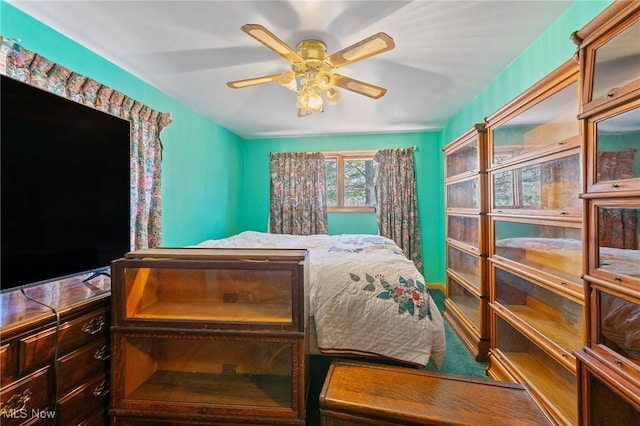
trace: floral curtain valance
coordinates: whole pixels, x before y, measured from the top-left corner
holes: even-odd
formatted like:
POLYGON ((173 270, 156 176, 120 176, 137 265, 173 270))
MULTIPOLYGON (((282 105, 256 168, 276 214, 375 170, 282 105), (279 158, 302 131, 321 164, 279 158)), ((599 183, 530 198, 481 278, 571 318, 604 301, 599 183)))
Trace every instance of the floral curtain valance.
POLYGON ((130 121, 131 125, 131 249, 159 247, 161 243, 161 221, 160 188, 162 145, 159 134, 171 121, 171 114, 159 112, 97 81, 73 71, 21 46, 13 40, 6 39, 0 35, 0 73, 12 78, 130 121))

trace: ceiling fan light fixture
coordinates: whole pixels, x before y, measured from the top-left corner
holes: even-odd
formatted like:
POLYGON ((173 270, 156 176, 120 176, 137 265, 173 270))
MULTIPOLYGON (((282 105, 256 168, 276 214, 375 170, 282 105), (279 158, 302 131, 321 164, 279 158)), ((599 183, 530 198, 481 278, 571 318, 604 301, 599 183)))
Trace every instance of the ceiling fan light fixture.
POLYGON ((308 94, 307 101, 307 109, 312 112, 316 112, 322 110, 323 105, 323 101, 321 96, 320 95, 317 91, 312 91, 308 94))
POLYGON ((320 90, 327 90, 332 87, 334 83, 334 79, 333 75, 330 71, 326 70, 321 70, 317 72, 315 79, 316 84, 320 90))
POLYGON ((394 40, 383 32, 377 33, 335 53, 328 55, 326 44, 320 40, 310 39, 300 41, 295 50, 260 24, 246 24, 240 29, 291 63, 291 69, 283 73, 248 79, 226 82, 229 88, 242 88, 276 81, 296 94, 296 103, 298 110, 298 116, 305 116, 318 111, 323 111, 323 100, 332 105, 338 102, 341 95, 334 86, 375 99, 385 96, 386 89, 372 84, 356 80, 334 72, 338 68, 395 48, 394 40))
POLYGON ((340 99, 341 95, 339 91, 334 88, 329 88, 326 93, 327 102, 331 105, 333 105, 337 104, 340 99))
POLYGON ((282 86, 292 91, 296 91, 298 87, 297 86, 296 74, 291 70, 284 72, 280 77, 279 82, 282 86))

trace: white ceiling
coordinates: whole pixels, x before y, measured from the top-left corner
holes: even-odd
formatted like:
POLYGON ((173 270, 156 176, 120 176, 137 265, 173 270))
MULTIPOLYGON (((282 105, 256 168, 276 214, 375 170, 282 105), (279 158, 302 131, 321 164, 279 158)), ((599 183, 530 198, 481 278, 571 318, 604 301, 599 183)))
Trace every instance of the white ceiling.
MULTIPOLYGON (((473 98, 569 7, 572 1, 551 0, 521 1, 456 0, 442 1, 349 1, 341 0, 287 1, 59 1, 7 0, 13 5, 244 138, 366 133, 408 132, 440 128, 473 98), (378 32, 385 32, 395 40, 395 49, 341 68, 340 74, 387 88, 387 95, 376 100, 344 90, 339 105, 326 105, 324 112, 298 118, 294 94, 276 83, 231 90, 226 85, 227 81, 280 73, 291 68, 287 61, 239 29, 246 23, 261 24, 293 48, 302 40, 312 38, 323 40, 331 54, 378 32)), ((571 43, 568 35, 558 42, 571 43)))

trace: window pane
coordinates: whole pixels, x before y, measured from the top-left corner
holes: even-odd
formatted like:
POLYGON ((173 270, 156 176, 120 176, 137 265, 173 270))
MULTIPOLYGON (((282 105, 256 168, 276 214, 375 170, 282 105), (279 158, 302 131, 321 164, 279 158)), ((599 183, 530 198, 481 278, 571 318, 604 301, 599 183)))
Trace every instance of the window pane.
POLYGON ((370 206, 374 204, 374 188, 373 184, 374 170, 373 160, 355 159, 345 159, 344 164, 344 206, 370 206))
POLYGON ((334 207, 338 205, 337 178, 337 159, 333 158, 325 158, 325 165, 326 169, 325 174, 326 183, 325 184, 326 192, 326 196, 327 206, 334 207))
POLYGON ((498 173, 493 176, 494 180, 494 207, 498 208, 501 207, 508 207, 514 205, 514 194, 513 175, 513 171, 507 171, 498 173))

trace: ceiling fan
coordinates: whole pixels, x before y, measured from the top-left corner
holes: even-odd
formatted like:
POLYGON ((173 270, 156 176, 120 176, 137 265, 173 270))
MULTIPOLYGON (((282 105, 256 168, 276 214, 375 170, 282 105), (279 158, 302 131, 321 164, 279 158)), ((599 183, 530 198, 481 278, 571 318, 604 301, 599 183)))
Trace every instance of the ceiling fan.
POLYGON ((387 92, 384 88, 335 73, 335 69, 390 50, 395 47, 393 39, 383 32, 377 33, 350 46, 330 55, 324 42, 313 39, 300 41, 294 50, 264 27, 258 24, 247 24, 241 27, 243 31, 286 59, 291 63, 291 69, 284 73, 228 82, 227 86, 231 88, 240 88, 274 82, 278 82, 283 86, 296 93, 297 99, 298 116, 305 116, 318 111, 323 111, 323 99, 321 95, 324 91, 326 100, 330 104, 334 104, 339 100, 340 94, 335 87, 339 87, 375 99, 382 97, 387 92))

